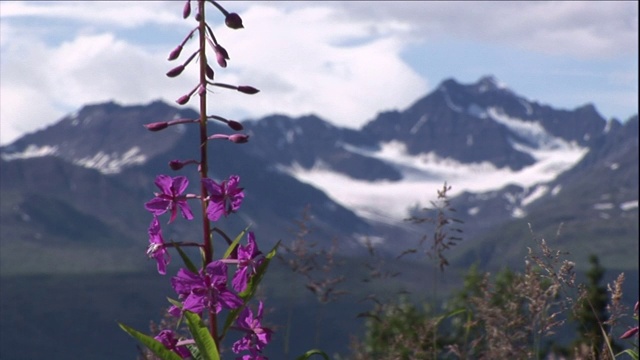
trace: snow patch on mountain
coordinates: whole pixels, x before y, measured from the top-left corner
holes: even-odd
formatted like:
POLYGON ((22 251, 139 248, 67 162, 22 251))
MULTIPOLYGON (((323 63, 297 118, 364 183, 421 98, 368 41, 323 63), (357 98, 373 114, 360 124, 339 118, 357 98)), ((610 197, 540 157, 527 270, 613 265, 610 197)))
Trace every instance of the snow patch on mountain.
MULTIPOLYGON (((429 204, 436 196, 436 189, 441 188, 444 182, 452 186, 449 196, 455 196, 465 191, 477 193, 497 190, 511 184, 527 188, 554 180, 559 174, 567 170, 581 160, 588 150, 577 146, 550 146, 543 149, 527 148, 538 161, 534 164, 517 171, 506 168, 497 168, 489 162, 464 164, 450 158, 442 158, 431 152, 426 154, 412 155, 408 154, 405 144, 396 140, 380 144, 380 149, 376 151, 350 146, 344 146, 349 151, 381 160, 395 167, 404 177, 399 181, 379 181, 371 182, 353 179, 343 174, 336 172, 318 161, 310 170, 296 164, 281 169, 302 181, 320 189, 338 203, 352 210, 362 217, 372 220, 384 222, 399 222, 407 216, 407 209, 417 204, 429 204)), ((524 199, 531 203, 545 191, 541 188, 524 199)))
POLYGON ((135 146, 122 154, 114 153, 108 154, 101 151, 90 157, 83 158, 73 162, 83 167, 96 169, 104 174, 113 174, 121 172, 124 167, 143 163, 147 160, 146 156, 142 154, 139 147, 135 146))
POLYGON ((39 157, 54 155, 56 155, 58 151, 58 147, 54 146, 44 145, 46 146, 28 145, 23 152, 7 153, 2 153, 1 155, 2 159, 7 161, 19 159, 23 159, 39 157))
POLYGON ((626 202, 620 204, 620 209, 624 211, 628 211, 633 209, 637 209, 639 205, 639 201, 638 200, 635 200, 626 202))
POLYGON ((487 111, 490 117, 495 121, 507 127, 511 131, 528 142, 529 147, 540 149, 552 149, 576 147, 575 143, 570 143, 558 137, 553 136, 547 132, 540 122, 536 121, 527 121, 517 118, 511 117, 504 113, 501 109, 493 107, 489 107, 487 111))

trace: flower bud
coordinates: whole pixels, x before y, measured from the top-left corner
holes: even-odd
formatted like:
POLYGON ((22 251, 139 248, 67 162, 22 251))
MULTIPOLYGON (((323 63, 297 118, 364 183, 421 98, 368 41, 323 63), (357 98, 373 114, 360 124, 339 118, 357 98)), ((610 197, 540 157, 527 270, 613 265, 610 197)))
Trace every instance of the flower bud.
POLYGON ((180 45, 174 49, 169 55, 168 60, 170 61, 174 60, 178 58, 184 46, 180 45))
POLYGON ((186 164, 178 160, 172 160, 169 162, 169 166, 172 170, 176 171, 182 169, 184 166, 186 164))
POLYGON ((639 327, 637 326, 632 328, 631 328, 624 333, 620 336, 620 339, 627 339, 632 337, 637 334, 638 334, 639 330, 639 327))
POLYGON ((190 0, 187 0, 183 9, 183 18, 185 18, 185 19, 190 15, 191 11, 191 7, 190 0))
POLYGON ((164 129, 168 127, 168 123, 166 122, 153 122, 155 123, 144 124, 144 127, 151 131, 159 131, 164 129))
POLYGON ((200 13, 196 13, 195 18, 195 20, 199 22, 201 19, 201 15, 200 13))
POLYGON ((227 51, 221 46, 217 44, 216 44, 214 48, 216 55, 216 59, 218 63, 222 68, 226 68, 227 64, 226 60, 230 59, 229 58, 227 51))
POLYGON ((184 105, 189 102, 190 98, 190 95, 188 94, 186 95, 184 95, 177 99, 176 102, 181 105, 184 105))
POLYGON ((206 76, 211 80, 215 79, 214 78, 214 72, 212 68, 207 64, 206 69, 206 76))
POLYGON ((253 87, 249 86, 238 86, 237 89, 237 91, 247 94, 255 94, 259 92, 259 90, 253 87))
POLYGON ((185 68, 185 66, 184 65, 180 65, 172 69, 168 72, 165 74, 169 77, 175 77, 181 74, 185 68))
POLYGON ((229 13, 226 15, 225 22, 226 26, 232 29, 239 29, 243 28, 242 20, 238 14, 236 13, 229 13))
POLYGON ((200 95, 204 95, 206 92, 206 86, 204 84, 200 84, 198 88, 198 94, 200 95))
POLYGON ((239 144, 248 142, 249 135, 243 134, 233 134, 228 137, 228 139, 232 142, 237 143, 239 144))
POLYGON ((232 120, 228 120, 227 123, 228 126, 232 129, 236 131, 240 131, 244 128, 242 124, 239 122, 232 120))

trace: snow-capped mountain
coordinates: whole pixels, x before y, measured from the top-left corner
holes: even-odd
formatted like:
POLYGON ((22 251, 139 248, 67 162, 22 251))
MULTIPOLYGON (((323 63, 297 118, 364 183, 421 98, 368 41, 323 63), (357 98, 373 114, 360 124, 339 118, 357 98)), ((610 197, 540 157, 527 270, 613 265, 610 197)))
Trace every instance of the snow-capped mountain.
MULTIPOLYGON (((523 220, 543 208, 548 212, 554 203, 566 213, 579 212, 563 194, 580 197, 580 204, 598 210, 583 221, 602 221, 605 203, 638 220, 638 147, 637 116, 623 124, 616 120, 606 121, 591 104, 571 110, 561 110, 526 99, 491 77, 484 77, 474 84, 461 84, 451 78, 441 83, 435 90, 406 109, 382 112, 359 130, 341 128, 313 115, 295 118, 280 114, 242 122, 251 139, 247 145, 211 142, 214 178, 237 173, 247 190, 247 203, 242 220, 263 228, 276 241, 309 204, 316 224, 323 234, 349 237, 376 236, 380 228, 411 238, 404 219, 412 208, 429 205, 444 182, 452 186, 451 195, 469 236, 478 237, 514 220, 523 220), (578 183, 586 192, 603 197, 613 174, 620 190, 615 202, 574 193, 578 183)), ((144 106, 122 106, 112 103, 89 105, 49 127, 24 137, 0 150, 2 161, 1 190, 12 203, 2 207, 2 221, 16 228, 24 225, 20 231, 3 226, 3 235, 34 237, 51 229, 37 225, 38 215, 52 221, 45 208, 38 212, 26 204, 35 197, 56 212, 69 208, 84 216, 83 221, 94 221, 132 239, 145 232, 144 209, 129 210, 151 197, 155 174, 171 173, 166 164, 171 159, 197 158, 196 128, 181 124, 152 134, 142 124, 198 116, 192 109, 182 110, 158 101, 144 106), (128 211, 117 210, 126 204, 128 211)), ((212 126, 212 132, 230 132, 226 127, 212 126)))

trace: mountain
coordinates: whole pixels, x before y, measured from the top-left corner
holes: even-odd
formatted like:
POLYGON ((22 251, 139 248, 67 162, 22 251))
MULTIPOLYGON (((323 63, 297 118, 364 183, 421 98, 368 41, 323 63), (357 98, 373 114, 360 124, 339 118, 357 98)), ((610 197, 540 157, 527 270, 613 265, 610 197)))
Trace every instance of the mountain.
MULTIPOLYGON (((447 182, 450 205, 457 211, 444 213, 464 222, 454 224, 463 240, 445 254, 451 264, 444 292, 460 285, 452 277, 465 273, 471 264, 479 264, 482 271, 495 271, 507 265, 520 269, 528 247, 536 249, 534 239, 545 238, 551 247, 568 251, 579 272, 588 266, 587 254, 596 253, 607 270, 606 282, 623 270, 627 276, 624 301, 632 305, 638 292, 638 118, 606 121, 590 103, 569 111, 528 100, 489 75, 467 85, 450 78, 406 109, 381 112, 360 129, 345 129, 313 115, 294 118, 281 114, 243 121, 244 133, 250 135, 247 145, 215 140, 209 143, 210 176, 218 180, 237 173, 246 196, 240 213, 216 224, 233 236, 250 224, 263 251, 281 240, 289 246, 299 230, 310 230, 308 237, 319 245, 309 251, 337 246, 334 262, 350 282, 343 284, 355 297, 319 307, 303 285, 281 262, 274 261, 266 278, 266 297, 275 310, 267 317, 276 324, 287 324, 287 334, 275 336, 272 358, 284 358, 279 349, 300 353, 318 345, 307 335, 311 316, 326 351, 345 351, 351 335, 363 332, 361 324, 347 319, 368 309, 365 303, 354 301, 376 291, 390 295, 400 288, 435 297, 425 272, 436 271, 432 264, 410 254, 397 260, 398 253, 416 246, 424 236, 431 241, 435 228, 430 222, 416 225, 403 220, 410 216, 438 218, 432 204, 440 205, 435 193, 447 182), (366 240, 375 245, 392 272, 401 271, 403 276, 376 283, 360 283, 372 262, 361 243, 366 240), (302 229, 300 220, 309 215, 302 229)), ((111 102, 86 106, 45 128, 0 148, 0 254, 1 308, 0 349, 6 358, 126 358, 135 355, 135 341, 122 333, 113 320, 122 320, 142 331, 151 319, 158 322, 167 296, 176 296, 166 280, 159 279, 152 261, 146 261, 147 230, 151 217, 142 205, 154 196, 156 174, 186 175, 193 179, 187 191, 197 193, 194 166, 175 172, 168 168, 168 160, 198 158, 197 129, 187 124, 172 126, 160 132, 149 132, 142 124, 198 117, 196 112, 157 101, 146 105, 122 106, 111 102), (76 346, 62 346, 74 338, 76 346), (24 333, 39 337, 35 343, 24 333)), ((162 224, 164 239, 197 241, 201 235, 198 227, 180 218, 169 226, 162 224)), ((229 128, 212 121, 210 132, 229 134, 229 128)), ((167 273, 174 274, 180 261, 174 258, 167 273)), ((202 214, 193 206, 196 219, 202 214)))
MULTIPOLYGON (((604 119, 590 103, 572 110, 561 110, 526 99, 488 75, 471 84, 461 84, 453 79, 444 80, 435 90, 404 110, 384 111, 360 129, 341 128, 313 115, 294 118, 279 114, 242 122, 250 139, 248 145, 217 141, 210 142, 211 175, 217 179, 238 173, 247 196, 240 218, 230 218, 225 225, 238 232, 249 222, 268 245, 289 236, 294 220, 300 218, 309 204, 316 239, 341 238, 348 251, 357 251, 359 240, 375 238, 382 248, 392 252, 413 242, 420 230, 402 221, 415 209, 428 205, 445 182, 452 186, 451 196, 470 244, 459 258, 461 264, 479 260, 490 263, 496 247, 491 235, 506 225, 522 228, 512 236, 526 237, 526 222, 534 218, 537 224, 569 226, 575 218, 594 225, 589 228, 592 233, 611 230, 605 220, 617 215, 638 219, 637 117, 624 123, 604 119), (605 196, 615 196, 616 202, 606 202, 605 196), (606 189, 615 184, 615 195, 606 189), (615 215, 606 206, 620 210, 615 215)), ((154 133, 141 126, 151 122, 198 118, 196 112, 156 101, 147 105, 123 106, 113 103, 88 105, 47 128, 25 136, 0 150, 2 164, 0 221, 11 226, 2 226, 3 247, 24 240, 33 247, 43 246, 42 236, 70 246, 91 244, 144 247, 149 215, 141 205, 152 197, 156 174, 177 174, 168 169, 167 160, 198 158, 197 128, 182 124, 154 133)), ((166 230, 170 236, 199 237, 198 230, 184 222, 177 222, 166 230)), ((637 225, 626 224, 621 233, 625 246, 637 246, 637 225)), ((227 128, 212 121, 211 132, 229 133, 227 128)))

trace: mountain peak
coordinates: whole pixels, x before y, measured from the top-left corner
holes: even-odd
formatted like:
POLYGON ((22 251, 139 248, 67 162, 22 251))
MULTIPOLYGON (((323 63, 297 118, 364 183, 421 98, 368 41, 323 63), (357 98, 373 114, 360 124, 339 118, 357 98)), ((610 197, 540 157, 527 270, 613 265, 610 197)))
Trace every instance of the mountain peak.
POLYGON ((474 88, 479 92, 485 92, 490 91, 503 90, 507 89, 506 84, 499 81, 498 79, 491 75, 487 75, 480 78, 475 84, 471 85, 474 88))

